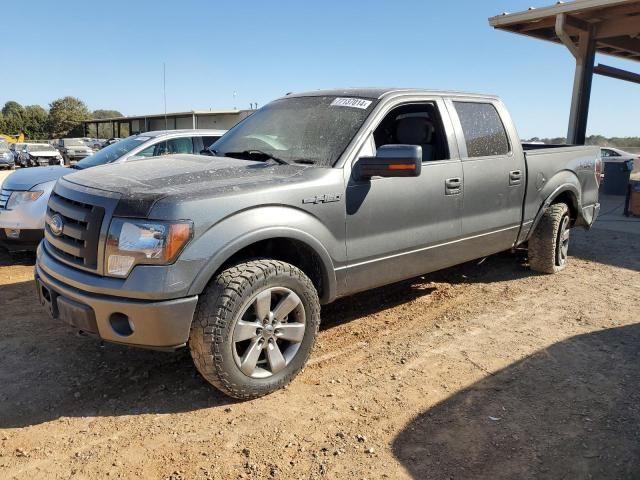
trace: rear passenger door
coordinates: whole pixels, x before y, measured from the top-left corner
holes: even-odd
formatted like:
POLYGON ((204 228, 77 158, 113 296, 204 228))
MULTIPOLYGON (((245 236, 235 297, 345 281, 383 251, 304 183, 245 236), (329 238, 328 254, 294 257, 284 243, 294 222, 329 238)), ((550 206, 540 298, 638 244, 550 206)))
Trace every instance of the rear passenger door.
POLYGON ((506 110, 499 101, 459 98, 447 100, 447 105, 455 128, 462 162, 464 195, 462 209, 462 235, 467 259, 472 259, 511 248, 516 240, 521 223, 522 207, 526 185, 526 174, 523 154, 519 140, 506 110))

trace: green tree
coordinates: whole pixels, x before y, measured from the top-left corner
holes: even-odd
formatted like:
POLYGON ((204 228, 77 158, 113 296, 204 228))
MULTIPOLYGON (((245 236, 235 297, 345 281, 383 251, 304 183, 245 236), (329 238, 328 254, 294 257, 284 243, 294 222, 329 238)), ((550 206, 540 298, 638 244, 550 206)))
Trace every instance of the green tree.
POLYGON ((116 118, 124 116, 119 111, 115 110, 108 110, 100 109, 98 110, 94 110, 91 116, 92 119, 99 119, 116 118))
POLYGON ((50 121, 51 133, 54 138, 69 136, 81 136, 83 133, 82 122, 90 118, 90 113, 86 105, 79 98, 68 96, 53 101, 50 105, 49 117, 50 121))
MULTIPOLYGON (((123 116, 121 112, 114 110, 95 110, 92 114, 92 119, 100 119, 117 118, 123 116)), ((91 129, 91 133, 96 135, 96 137, 101 138, 110 138, 112 135, 112 128, 110 123, 106 124, 99 124, 97 133, 92 130, 91 129)))
POLYGON ((49 132, 49 114, 45 109, 38 105, 24 106, 24 112, 22 116, 22 122, 23 132, 27 138, 31 140, 38 139, 44 139, 48 138, 49 132))
POLYGON ((23 130, 23 120, 24 108, 18 103, 14 101, 7 101, 2 109, 2 114, 1 133, 10 134, 20 134, 23 130))
POLYGON ((7 101, 2 109, 2 113, 4 117, 8 117, 14 115, 19 116, 23 114, 24 108, 18 102, 12 101, 7 101))

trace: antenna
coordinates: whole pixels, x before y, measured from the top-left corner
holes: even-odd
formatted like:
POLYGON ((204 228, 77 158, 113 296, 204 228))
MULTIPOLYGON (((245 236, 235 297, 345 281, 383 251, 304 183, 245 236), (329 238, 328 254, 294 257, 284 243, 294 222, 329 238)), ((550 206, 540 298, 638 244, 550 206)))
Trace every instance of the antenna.
POLYGON ((163 62, 163 86, 164 106, 165 128, 165 130, 168 130, 167 108, 166 91, 166 63, 163 62))

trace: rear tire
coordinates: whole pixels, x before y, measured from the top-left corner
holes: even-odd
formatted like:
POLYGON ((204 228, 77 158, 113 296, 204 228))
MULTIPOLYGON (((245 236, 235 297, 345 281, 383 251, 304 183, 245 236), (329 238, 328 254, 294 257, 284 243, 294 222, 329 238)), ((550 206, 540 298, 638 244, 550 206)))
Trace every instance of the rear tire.
POLYGON ((190 333, 189 346, 192 358, 197 369, 206 380, 227 395, 239 399, 257 398, 279 389, 291 382, 304 366, 313 348, 320 321, 320 305, 317 292, 310 279, 297 267, 281 261, 262 259, 237 264, 222 271, 208 286, 199 299, 190 333))
POLYGON ((568 206, 563 203, 557 203, 550 206, 543 215, 528 243, 528 256, 530 268, 535 271, 550 274, 557 273, 565 268, 568 260, 568 251, 570 235, 571 220, 568 206))

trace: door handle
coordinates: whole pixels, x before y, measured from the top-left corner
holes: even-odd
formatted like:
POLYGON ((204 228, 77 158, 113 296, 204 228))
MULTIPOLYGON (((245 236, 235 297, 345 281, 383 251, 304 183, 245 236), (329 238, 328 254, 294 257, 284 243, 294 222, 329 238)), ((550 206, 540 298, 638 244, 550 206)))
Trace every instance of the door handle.
POLYGON ((513 186, 522 184, 521 183, 522 177, 522 172, 519 170, 514 170, 509 172, 509 185, 513 186))
POLYGON ((459 177, 455 177, 453 178, 449 178, 445 180, 445 195, 456 195, 461 193, 462 189, 462 179, 459 177))

